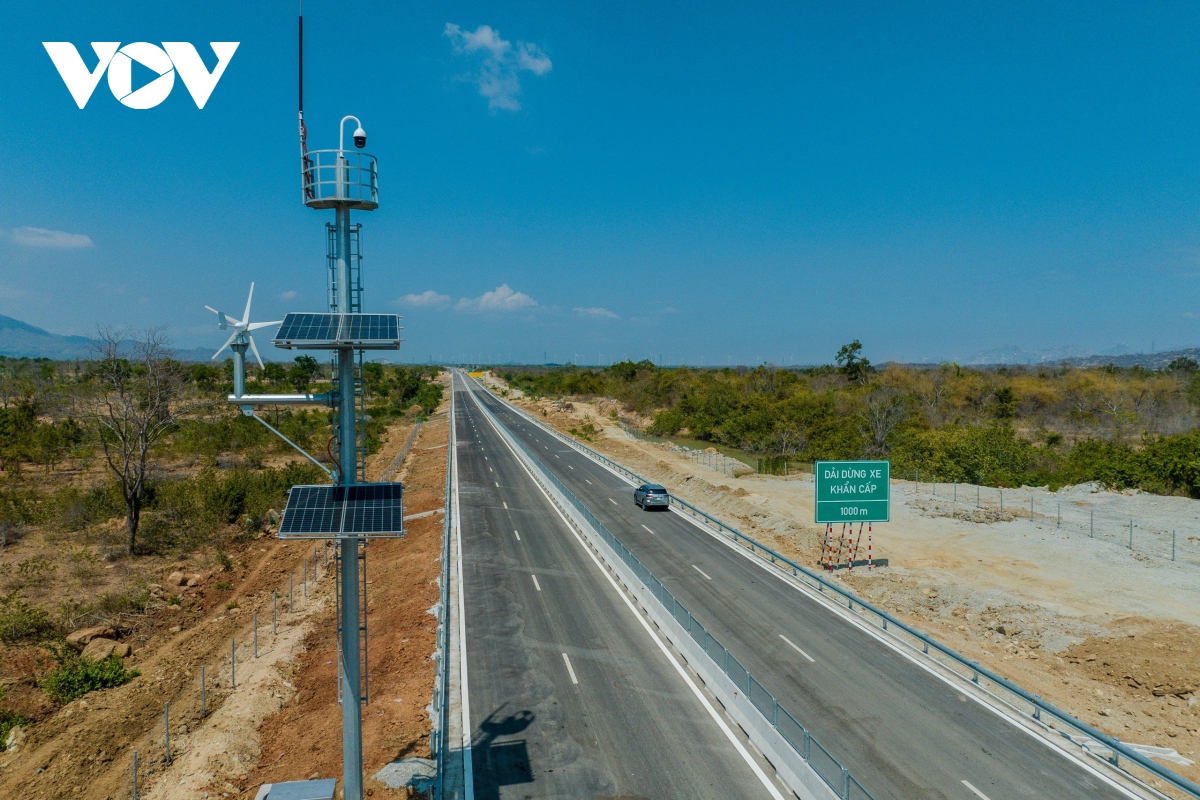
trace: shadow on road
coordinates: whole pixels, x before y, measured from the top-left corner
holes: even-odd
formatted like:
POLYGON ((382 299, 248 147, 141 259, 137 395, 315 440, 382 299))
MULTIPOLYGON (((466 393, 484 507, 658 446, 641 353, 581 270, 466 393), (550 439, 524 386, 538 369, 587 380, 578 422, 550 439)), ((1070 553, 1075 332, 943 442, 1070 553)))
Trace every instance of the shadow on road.
POLYGON ((507 716, 500 716, 505 706, 500 707, 480 723, 472 748, 475 797, 479 800, 492 800, 500 797, 499 787, 533 782, 533 775, 525 740, 496 741, 502 737, 513 736, 525 730, 534 722, 535 715, 526 709, 507 716))

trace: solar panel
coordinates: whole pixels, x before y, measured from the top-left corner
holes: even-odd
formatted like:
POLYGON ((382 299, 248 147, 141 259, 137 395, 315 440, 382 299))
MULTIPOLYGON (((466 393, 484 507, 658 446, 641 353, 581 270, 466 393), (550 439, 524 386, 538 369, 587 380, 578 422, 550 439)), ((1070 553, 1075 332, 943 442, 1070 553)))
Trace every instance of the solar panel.
POLYGON ((324 340, 331 341, 336 340, 340 325, 340 315, 329 313, 288 313, 279 329, 276 338, 281 340, 304 341, 324 340))
POLYGON ((399 316, 391 314, 289 313, 285 317, 273 342, 277 347, 307 349, 334 349, 342 347, 351 347, 357 349, 398 349, 400 343, 399 332, 399 316))
POLYGON ((403 516, 402 485, 397 483, 346 485, 299 485, 291 487, 278 534, 279 538, 330 538, 342 536, 381 537, 403 536, 403 516))

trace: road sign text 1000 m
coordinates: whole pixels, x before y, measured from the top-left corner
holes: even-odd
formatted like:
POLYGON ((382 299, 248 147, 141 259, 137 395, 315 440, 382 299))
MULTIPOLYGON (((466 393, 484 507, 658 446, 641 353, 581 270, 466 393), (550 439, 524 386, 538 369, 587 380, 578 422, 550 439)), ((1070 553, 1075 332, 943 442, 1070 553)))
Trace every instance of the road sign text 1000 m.
POLYGON ((814 464, 816 487, 815 518, 816 523, 888 521, 890 516, 890 461, 819 461, 814 464))

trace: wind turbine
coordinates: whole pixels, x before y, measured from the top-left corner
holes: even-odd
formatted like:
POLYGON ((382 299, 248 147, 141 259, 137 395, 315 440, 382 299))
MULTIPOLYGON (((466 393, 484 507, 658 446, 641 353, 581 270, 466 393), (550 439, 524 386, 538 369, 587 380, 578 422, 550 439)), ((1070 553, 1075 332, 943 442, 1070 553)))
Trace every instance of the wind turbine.
POLYGON ((235 358, 234 371, 234 396, 244 395, 245 367, 245 354, 247 347, 252 350, 261 368, 265 366, 260 354, 251 335, 252 331, 267 327, 280 325, 282 321, 250 323, 251 304, 255 285, 252 281, 242 319, 231 318, 223 312, 206 305, 205 308, 217 315, 219 330, 233 329, 233 333, 211 359, 215 360, 226 348, 231 348, 235 358))

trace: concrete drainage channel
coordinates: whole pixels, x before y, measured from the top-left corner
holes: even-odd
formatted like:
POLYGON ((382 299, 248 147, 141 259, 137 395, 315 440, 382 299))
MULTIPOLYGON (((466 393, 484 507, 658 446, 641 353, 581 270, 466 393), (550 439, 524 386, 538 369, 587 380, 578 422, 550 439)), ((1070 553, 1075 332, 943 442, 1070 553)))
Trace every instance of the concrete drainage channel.
POLYGON ((477 405, 524 462, 552 500, 562 510, 674 646, 772 766, 782 781, 802 800, 873 800, 872 795, 760 686, 756 696, 754 678, 663 589, 661 584, 542 464, 477 398, 477 405), (719 650, 721 662, 715 659, 719 650))

